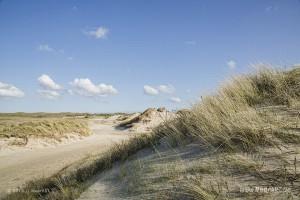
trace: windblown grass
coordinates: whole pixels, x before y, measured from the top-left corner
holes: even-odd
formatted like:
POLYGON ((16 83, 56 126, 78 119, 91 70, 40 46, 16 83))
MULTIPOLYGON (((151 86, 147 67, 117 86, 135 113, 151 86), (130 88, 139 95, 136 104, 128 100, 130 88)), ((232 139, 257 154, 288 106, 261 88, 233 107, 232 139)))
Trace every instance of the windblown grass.
POLYGON ((193 138, 193 140, 198 140, 202 143, 215 149, 234 151, 242 150, 247 151, 253 151, 262 146, 276 146, 277 140, 283 137, 279 134, 273 134, 277 132, 283 133, 284 127, 288 122, 285 118, 280 121, 276 120, 273 115, 269 116, 259 110, 258 107, 265 106, 274 106, 283 105, 287 107, 291 107, 293 103, 299 101, 300 93, 300 69, 296 69, 289 71, 277 71, 268 69, 264 69, 255 74, 237 77, 225 86, 215 95, 205 97, 188 112, 180 113, 180 116, 172 122, 159 127, 155 132, 177 139, 178 143, 183 138, 193 138))
POLYGON ((26 140, 30 137, 39 137, 48 138, 59 139, 63 137, 68 134, 78 134, 84 136, 90 135, 89 129, 87 125, 87 122, 81 119, 50 119, 52 118, 44 119, 21 119, 23 120, 11 118, 8 120, 0 120, 0 138, 10 138, 12 137, 17 138, 21 138, 26 140))
MULTIPOLYGON (((251 154, 261 152, 266 148, 278 148, 276 149, 289 148, 285 145, 294 144, 299 145, 300 127, 300 111, 299 107, 300 97, 300 68, 287 71, 278 71, 270 69, 263 69, 254 74, 237 77, 223 87, 214 95, 205 97, 189 111, 180 113, 178 118, 157 128, 156 133, 169 137, 173 144, 182 144, 182 141, 197 141, 201 145, 218 154, 225 152, 233 154, 227 158, 220 168, 220 173, 233 175, 236 174, 253 176, 256 181, 264 181, 264 184, 286 187, 295 192, 295 188, 294 184, 299 181, 299 175, 296 169, 297 162, 295 156, 295 171, 294 173, 286 169, 287 165, 292 168, 293 164, 290 163, 279 169, 263 169, 261 163, 248 160, 235 155, 238 152, 243 152, 251 154), (289 185, 287 179, 291 181, 289 185)), ((206 187, 203 181, 198 180, 191 182, 183 183, 181 189, 193 199, 226 199, 221 193, 206 187)), ((278 163, 274 166, 281 164, 269 158, 268 163, 278 163)), ((243 194, 249 197, 253 194, 243 194)), ((265 193, 260 198, 264 199, 265 193)), ((293 197, 292 193, 288 194, 293 197)))

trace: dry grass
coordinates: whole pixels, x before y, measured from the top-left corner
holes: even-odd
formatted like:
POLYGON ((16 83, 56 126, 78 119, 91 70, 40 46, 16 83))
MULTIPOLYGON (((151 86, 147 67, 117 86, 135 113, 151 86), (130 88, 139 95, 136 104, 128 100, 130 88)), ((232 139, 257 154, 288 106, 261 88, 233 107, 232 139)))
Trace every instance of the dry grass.
POLYGON ((84 136, 90 135, 89 129, 86 121, 82 119, 71 119, 67 118, 55 119, 51 118, 43 119, 36 119, 30 118, 24 119, 12 118, 8 118, 10 119, 0 120, 0 138, 8 138, 12 137, 17 138, 21 138, 26 140, 30 137, 38 137, 59 139, 63 137, 68 134, 78 134, 84 136))
MULTIPOLYGON (((223 177, 227 175, 245 175, 252 176, 256 182, 259 180, 270 186, 278 185, 287 187, 294 192, 294 195, 300 192, 295 185, 299 182, 299 174, 295 171, 294 173, 286 170, 286 166, 274 169, 274 163, 281 164, 274 160, 268 160, 268 164, 273 162, 273 169, 262 169, 263 165, 259 162, 241 158, 233 153, 246 152, 250 155, 254 153, 260 152, 264 149, 274 147, 279 149, 283 148, 287 148, 289 144, 300 144, 299 113, 300 89, 300 68, 287 71, 278 71, 267 69, 263 69, 255 74, 238 77, 234 79, 218 91, 217 95, 205 97, 188 112, 180 113, 180 116, 172 122, 160 127, 156 130, 157 133, 172 138, 174 144, 181 144, 183 140, 193 141, 197 141, 211 152, 218 154, 225 152, 233 154, 232 156, 224 156, 218 160, 224 160, 219 170, 223 177), (277 108, 277 107, 281 107, 281 113, 277 108)), ((213 189, 207 187, 204 181, 197 180, 192 182, 183 183, 181 187, 184 193, 188 193, 191 199, 227 199, 219 192, 213 189)), ((253 194, 243 194, 249 197, 253 194)), ((261 198, 266 198, 264 193, 261 198)), ((294 196, 290 192, 289 196, 294 196)), ((215 180, 215 184, 219 181, 215 180)))
POLYGON ((188 112, 184 112, 174 121, 158 128, 156 132, 176 139, 180 142, 182 138, 193 138, 193 140, 198 140, 203 144, 218 150, 237 151, 241 150, 246 151, 253 151, 262 146, 275 146, 277 143, 277 139, 280 139, 279 134, 274 134, 274 132, 284 134, 283 129, 288 122, 286 119, 274 120, 274 115, 268 115, 260 111, 257 107, 283 105, 287 107, 299 101, 300 95, 300 69, 296 69, 286 72, 264 69, 255 74, 236 78, 222 88, 216 95, 205 97, 188 112))

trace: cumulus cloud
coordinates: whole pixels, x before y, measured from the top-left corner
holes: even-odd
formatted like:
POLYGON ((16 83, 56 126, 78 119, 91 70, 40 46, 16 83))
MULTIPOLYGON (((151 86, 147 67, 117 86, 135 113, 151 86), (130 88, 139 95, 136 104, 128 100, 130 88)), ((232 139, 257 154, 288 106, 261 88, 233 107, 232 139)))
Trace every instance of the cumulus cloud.
POLYGON ((54 100, 60 97, 60 93, 56 91, 50 90, 38 90, 39 95, 43 98, 47 99, 54 100))
POLYGON ((174 103, 180 103, 181 101, 182 100, 178 97, 171 97, 170 100, 171 101, 174 103))
POLYGON ((89 31, 85 32, 88 35, 93 37, 97 39, 104 39, 106 38, 108 33, 109 33, 109 29, 105 27, 101 26, 99 27, 94 30, 89 31))
POLYGON ((154 96, 159 94, 159 93, 158 89, 155 88, 148 85, 145 85, 144 88, 144 92, 147 96, 148 95, 154 96))
POLYGON ((39 84, 44 88, 50 90, 58 90, 62 89, 62 87, 53 81, 50 77, 51 76, 49 76, 45 74, 41 75, 38 79, 39 84))
POLYGON ((37 49, 40 51, 52 52, 55 50, 52 48, 47 44, 40 44, 37 49))
POLYGON ((170 84, 166 85, 162 85, 156 86, 144 85, 144 92, 145 94, 153 96, 161 94, 173 94, 175 92, 175 88, 171 85, 170 84))
POLYGON ((91 81, 87 78, 76 78, 75 80, 70 83, 74 88, 74 92, 80 95, 85 96, 91 97, 102 96, 114 95, 118 93, 117 89, 115 88, 111 85, 109 85, 102 83, 98 85, 96 85, 91 81))
POLYGON ((62 88, 59 84, 55 83, 55 81, 49 76, 45 74, 44 74, 39 77, 38 76, 38 81, 40 85, 43 89, 37 91, 39 95, 43 98, 47 99, 52 100, 58 99, 61 95, 60 92, 62 89, 62 88))
POLYGON ((170 94, 174 93, 175 89, 172 85, 159 85, 157 88, 159 92, 163 93, 170 94))
POLYGON ((235 69, 236 67, 236 62, 234 60, 230 60, 227 62, 227 66, 231 69, 235 69))
POLYGON ((18 88, 10 84, 8 84, 0 82, 0 97, 15 97, 19 98, 24 96, 24 92, 22 91, 18 88))

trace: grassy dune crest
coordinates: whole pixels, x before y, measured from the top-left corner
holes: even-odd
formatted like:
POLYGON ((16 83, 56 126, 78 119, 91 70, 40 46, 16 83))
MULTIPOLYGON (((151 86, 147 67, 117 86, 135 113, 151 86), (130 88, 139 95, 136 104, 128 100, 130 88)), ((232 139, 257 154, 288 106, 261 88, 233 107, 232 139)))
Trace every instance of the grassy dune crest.
MULTIPOLYGON (((272 110, 278 108, 289 108, 295 112, 299 111, 300 85, 300 68, 287 71, 277 71, 269 69, 263 69, 254 74, 237 77, 219 90, 216 95, 205 97, 189 111, 180 113, 180 116, 171 123, 167 123, 157 129, 156 132, 173 138, 180 142, 182 138, 190 138, 197 140, 203 144, 217 149, 235 151, 239 150, 250 151, 254 151, 261 146, 267 146, 269 145, 276 146, 279 138, 275 136, 286 134, 287 138, 289 135, 284 127, 290 122, 286 119, 278 119, 272 110)), ((295 135, 294 137, 300 137, 295 135)))

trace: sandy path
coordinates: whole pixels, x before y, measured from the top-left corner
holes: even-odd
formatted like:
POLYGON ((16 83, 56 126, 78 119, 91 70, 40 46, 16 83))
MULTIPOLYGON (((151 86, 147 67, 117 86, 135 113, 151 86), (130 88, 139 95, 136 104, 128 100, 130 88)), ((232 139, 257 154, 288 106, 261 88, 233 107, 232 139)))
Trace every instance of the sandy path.
POLYGON ((94 134, 82 140, 68 144, 61 145, 54 147, 48 147, 40 149, 30 150, 18 151, 5 155, 0 155, 0 197, 8 191, 17 187, 34 178, 50 176, 64 167, 87 156, 88 155, 102 152, 117 142, 128 138, 130 136, 126 132, 114 129, 109 121, 93 119, 90 123, 90 127, 94 134))

